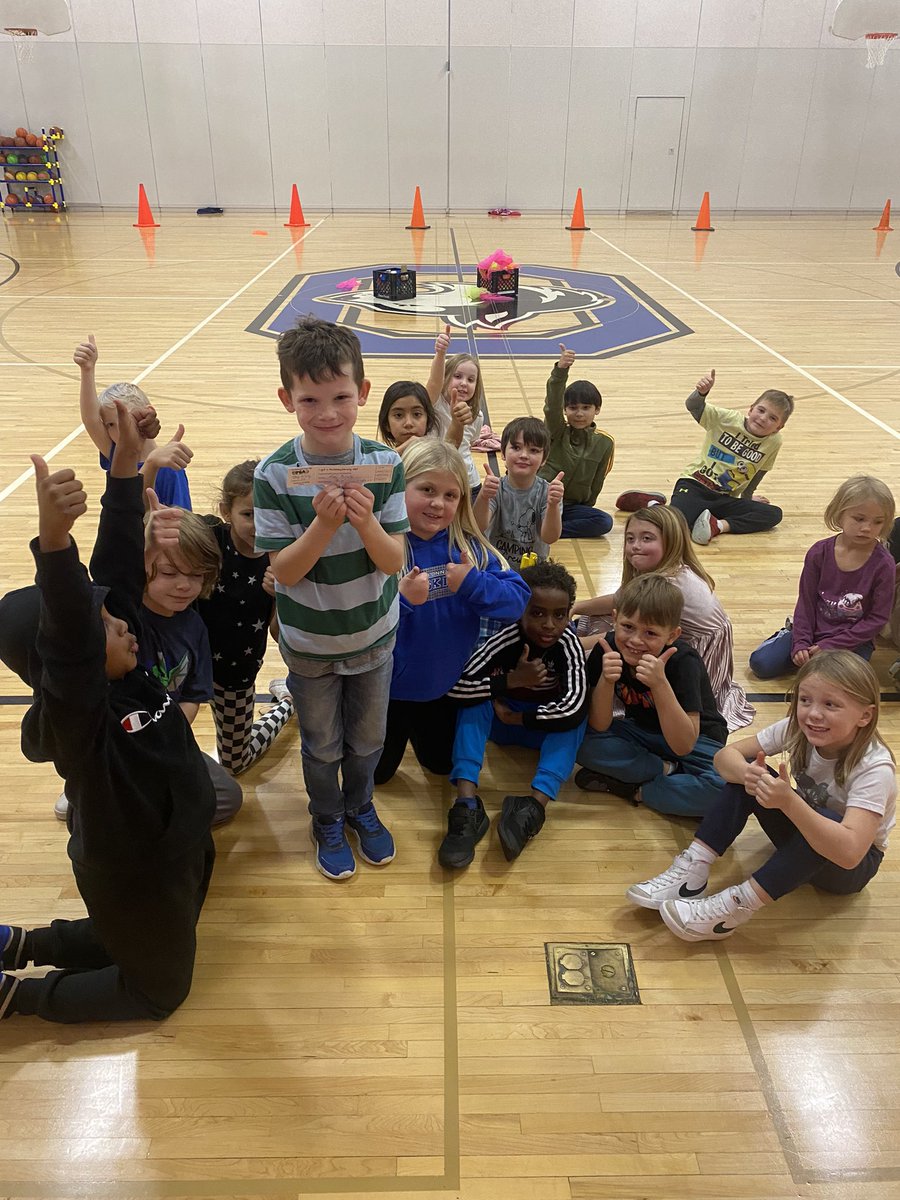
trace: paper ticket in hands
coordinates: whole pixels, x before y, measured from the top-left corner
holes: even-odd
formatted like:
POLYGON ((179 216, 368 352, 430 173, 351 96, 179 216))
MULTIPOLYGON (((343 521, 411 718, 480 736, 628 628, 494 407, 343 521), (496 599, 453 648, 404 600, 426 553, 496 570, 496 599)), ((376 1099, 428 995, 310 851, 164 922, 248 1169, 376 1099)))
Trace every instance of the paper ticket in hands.
POLYGON ((364 464, 316 465, 300 467, 290 467, 287 471, 287 484, 289 488, 312 485, 360 486, 371 483, 387 483, 391 481, 394 467, 389 464, 364 464))

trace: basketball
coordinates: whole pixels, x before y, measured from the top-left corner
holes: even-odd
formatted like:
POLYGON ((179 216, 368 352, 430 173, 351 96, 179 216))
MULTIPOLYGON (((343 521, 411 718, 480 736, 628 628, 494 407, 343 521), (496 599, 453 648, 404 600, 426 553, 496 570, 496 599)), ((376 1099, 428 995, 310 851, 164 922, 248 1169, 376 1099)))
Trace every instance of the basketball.
POLYGON ((31 171, 26 173, 26 177, 28 181, 37 181, 38 177, 37 172, 31 171))
POLYGON ((55 200, 53 193, 46 193, 43 197, 44 204, 49 205, 55 205, 55 200))
POLYGON ((15 181, 15 173, 8 170, 4 172, 4 179, 7 181, 15 181))
POLYGON ((25 137, 28 131, 23 127, 18 127, 15 132, 15 137, 25 137))
POLYGON ((30 155, 27 160, 29 164, 40 164, 41 160, 40 156, 36 155, 30 155))
POLYGON ((13 144, 13 138, 5 136, 0 136, 0 146, 9 146, 13 144))
POLYGON ((37 179, 40 181, 46 181, 50 179, 48 172, 44 171, 38 171, 37 174, 37 179))
POLYGON ((17 135, 13 143, 18 147, 22 147, 26 145, 26 143, 23 137, 17 135))
POLYGON ((17 181, 25 181, 27 177, 25 171, 20 171, 16 173, 15 177, 17 181))
POLYGON ((11 165, 18 163, 18 156, 15 154, 8 154, 6 157, 6 161, 11 165))
POLYGON ((5 202, 7 206, 13 207, 19 203, 19 197, 14 193, 10 192, 7 196, 5 202))

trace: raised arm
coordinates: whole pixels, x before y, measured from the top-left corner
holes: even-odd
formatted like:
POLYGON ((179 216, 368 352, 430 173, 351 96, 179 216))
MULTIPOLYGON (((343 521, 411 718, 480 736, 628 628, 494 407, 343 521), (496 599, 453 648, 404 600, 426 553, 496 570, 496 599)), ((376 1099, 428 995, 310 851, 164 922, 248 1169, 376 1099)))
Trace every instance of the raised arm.
POLYGON ((706 406, 706 397, 715 383, 715 369, 711 369, 708 373, 699 379, 695 389, 687 399, 684 405, 699 424, 706 406))
POLYGON ((81 420, 92 441, 102 455, 108 458, 111 447, 111 439, 103 423, 97 399, 95 372, 98 353, 94 334, 87 334, 87 341, 81 343, 75 348, 73 359, 80 369, 80 392, 79 399, 81 420))
POLYGON ((109 609, 127 620, 135 631, 146 578, 144 560, 145 545, 143 483, 137 469, 138 454, 141 443, 137 422, 120 401, 116 401, 119 430, 119 439, 109 473, 106 490, 101 501, 101 513, 96 541, 90 563, 91 575, 96 582, 110 588, 109 609))
POLYGON ((564 398, 569 370, 575 359, 575 353, 560 343, 560 355, 553 367, 547 383, 544 408, 544 419, 553 440, 559 438, 565 430, 566 426, 564 414, 564 398))
POLYGON ((432 362, 428 379, 425 386, 433 406, 440 398, 443 390, 444 378, 444 370, 447 351, 450 345, 450 325, 445 325, 444 330, 437 338, 435 344, 435 352, 432 362))

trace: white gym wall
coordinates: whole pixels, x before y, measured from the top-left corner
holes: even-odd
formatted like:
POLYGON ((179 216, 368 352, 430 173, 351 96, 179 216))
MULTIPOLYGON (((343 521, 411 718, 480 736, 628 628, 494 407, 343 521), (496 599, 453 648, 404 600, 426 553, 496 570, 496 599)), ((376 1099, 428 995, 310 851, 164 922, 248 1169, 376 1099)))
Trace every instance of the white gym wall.
POLYGON ((675 209, 696 210, 703 190, 710 189, 715 211, 880 209, 888 195, 900 196, 900 49, 876 72, 865 70, 865 48, 831 36, 829 27, 836 0, 70 0, 74 28, 55 39, 37 38, 32 63, 18 63, 11 40, 0 34, 0 122, 3 132, 57 123, 65 128, 66 195, 71 204, 134 205, 138 182, 145 182, 152 203, 164 206, 287 207, 291 182, 298 182, 304 207, 409 210, 415 185, 420 183, 427 211, 508 206, 568 211, 579 185, 589 209, 629 210, 657 203, 644 182, 666 174, 675 209), (681 103, 653 106, 639 101, 667 99, 681 103))

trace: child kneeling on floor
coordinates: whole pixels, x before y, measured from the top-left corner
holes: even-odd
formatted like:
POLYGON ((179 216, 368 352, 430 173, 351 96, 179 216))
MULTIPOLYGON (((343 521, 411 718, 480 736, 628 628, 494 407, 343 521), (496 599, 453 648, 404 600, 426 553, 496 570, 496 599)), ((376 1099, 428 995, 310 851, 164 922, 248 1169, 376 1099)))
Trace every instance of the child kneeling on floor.
POLYGON ((831 894, 848 895, 862 891, 879 870, 895 818, 897 784, 893 755, 877 732, 880 695, 878 680, 869 664, 850 650, 823 651, 801 667, 786 718, 719 751, 715 763, 727 783, 702 821, 690 846, 660 875, 632 886, 626 894, 631 903, 658 910, 668 928, 683 941, 721 940, 760 910, 806 883, 831 894), (745 881, 704 898, 712 863, 734 843, 752 813, 776 849, 769 859, 745 881), (766 765, 766 756, 781 755, 778 773, 766 765))
POLYGON ((488 739, 500 745, 523 745, 540 750, 540 756, 530 795, 504 797, 498 832, 506 861, 513 861, 544 825, 546 806, 569 776, 584 733, 587 702, 587 679, 584 652, 570 622, 576 582, 561 564, 547 561, 525 569, 521 574, 532 594, 520 621, 497 632, 472 654, 457 685, 448 693, 463 706, 457 717, 451 780, 457 786, 457 798, 448 815, 448 831, 437 854, 441 866, 450 869, 466 867, 473 861, 475 845, 487 832, 491 824, 476 790, 488 739))
POLYGON ((727 725, 717 708, 703 660, 679 635, 684 594, 669 580, 654 572, 638 576, 619 591, 614 612, 615 627, 593 649, 587 663, 589 682, 594 687, 588 721, 589 729, 576 758, 584 769, 576 774, 574 783, 588 791, 609 792, 671 815, 702 815, 717 796, 723 784, 713 765, 713 756, 727 740, 727 725), (613 719, 614 698, 624 705, 626 717, 613 719))

